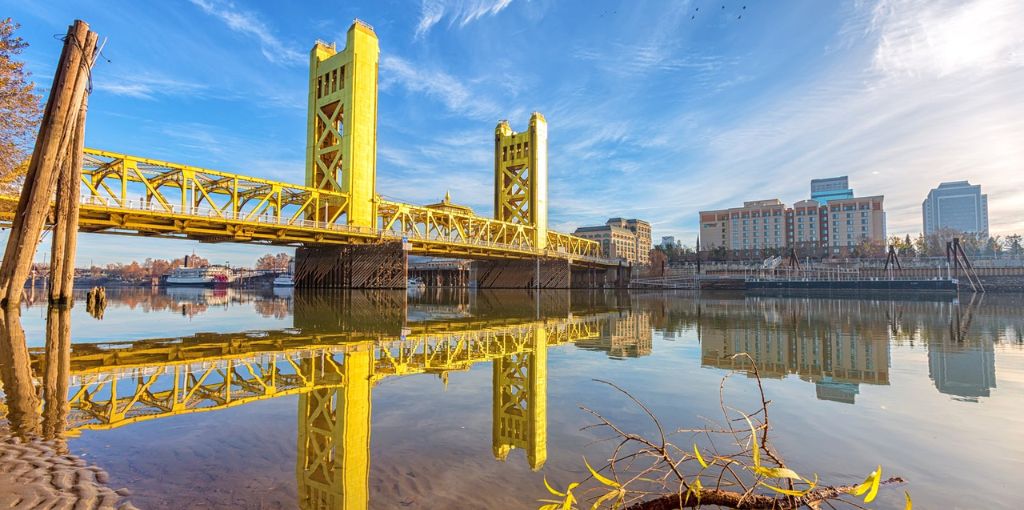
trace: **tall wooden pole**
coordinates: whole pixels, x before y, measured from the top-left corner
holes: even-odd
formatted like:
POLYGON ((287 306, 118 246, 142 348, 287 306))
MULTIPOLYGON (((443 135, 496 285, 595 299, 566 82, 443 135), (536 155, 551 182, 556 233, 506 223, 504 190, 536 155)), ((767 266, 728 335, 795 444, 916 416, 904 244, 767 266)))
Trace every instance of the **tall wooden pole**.
POLYGON ((84 96, 79 111, 74 133, 65 162, 62 166, 57 191, 55 228, 53 232, 50 275, 51 281, 49 299, 51 304, 62 306, 71 303, 74 280, 75 258, 77 248, 77 240, 80 199, 79 192, 83 159, 85 125, 87 114, 88 96, 84 96))
POLYGON ((67 33, 64 46, 31 160, 10 232, 0 271, 0 301, 7 308, 17 307, 20 302, 25 281, 31 268, 31 263, 50 209, 50 204, 57 181, 62 157, 66 156, 71 145, 89 78, 91 64, 98 36, 89 30, 85 22, 76 20, 67 33))

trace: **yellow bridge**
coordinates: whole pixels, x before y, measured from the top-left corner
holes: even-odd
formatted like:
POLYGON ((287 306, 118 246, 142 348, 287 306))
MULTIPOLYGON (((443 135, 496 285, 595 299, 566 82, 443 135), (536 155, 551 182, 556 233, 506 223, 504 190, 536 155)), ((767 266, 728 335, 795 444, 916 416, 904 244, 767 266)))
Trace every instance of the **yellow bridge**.
MULTIPOLYGON (((308 247, 352 246, 390 243, 401 246, 405 253, 489 260, 565 260, 574 265, 590 268, 611 267, 613 262, 602 257, 598 243, 547 229, 547 121, 535 112, 526 131, 515 134, 504 120, 496 126, 494 144, 494 218, 479 217, 470 208, 452 203, 448 197, 438 204, 418 206, 383 199, 376 191, 378 40, 372 28, 357 20, 348 31, 344 50, 318 41, 311 50, 309 85, 305 184, 298 185, 101 150, 85 149, 82 172, 79 223, 80 231, 149 236, 184 237, 204 241, 284 244, 308 247)), ((0 221, 10 221, 17 202, 16 196, 0 196, 0 221)))

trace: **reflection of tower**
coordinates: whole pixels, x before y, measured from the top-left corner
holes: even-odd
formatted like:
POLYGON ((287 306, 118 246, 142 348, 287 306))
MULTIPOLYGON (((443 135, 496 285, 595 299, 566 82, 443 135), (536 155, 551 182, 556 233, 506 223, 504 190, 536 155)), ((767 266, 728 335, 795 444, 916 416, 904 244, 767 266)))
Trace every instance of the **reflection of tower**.
POLYGON ((493 418, 492 431, 493 451, 496 458, 504 461, 513 448, 525 449, 530 467, 534 470, 540 469, 546 461, 546 369, 547 331, 542 327, 536 327, 530 332, 533 336, 532 349, 495 360, 493 364, 493 418))
POLYGON ((354 350, 345 355, 341 373, 328 369, 314 371, 314 377, 321 377, 321 385, 333 385, 313 390, 299 396, 299 417, 297 470, 299 506, 303 509, 366 509, 368 504, 368 493, 372 378, 373 370, 373 350, 367 345, 362 349, 354 350))
POLYGON ((928 344, 929 374, 939 392, 975 402, 978 397, 988 397, 991 389, 996 387, 995 370, 995 357, 993 341, 989 338, 968 335, 974 316, 974 311, 981 303, 972 295, 969 304, 952 309, 949 326, 950 337, 948 342, 944 342, 937 336, 930 338, 928 344))
POLYGON ((985 343, 979 346, 968 348, 930 343, 928 347, 929 374, 939 392, 974 401, 979 397, 988 397, 991 389, 996 387, 994 353, 991 343, 985 343))

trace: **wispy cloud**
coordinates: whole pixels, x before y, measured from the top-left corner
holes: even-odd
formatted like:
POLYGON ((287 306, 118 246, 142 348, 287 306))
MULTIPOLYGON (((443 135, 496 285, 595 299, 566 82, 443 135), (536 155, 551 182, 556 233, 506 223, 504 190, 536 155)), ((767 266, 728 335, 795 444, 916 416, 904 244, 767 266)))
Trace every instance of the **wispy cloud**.
POLYGON ((424 68, 423 64, 415 65, 399 57, 388 55, 380 61, 381 76, 381 89, 386 90, 396 84, 412 92, 421 93, 441 102, 451 112, 473 118, 493 120, 499 114, 500 110, 497 104, 473 90, 461 80, 442 70, 424 68))
POLYGON ((189 0, 206 13, 219 19, 235 32, 254 38, 259 42, 262 54, 269 61, 276 64, 291 65, 302 64, 307 60, 302 53, 290 47, 275 36, 266 24, 253 13, 239 9, 232 2, 223 2, 216 0, 189 0))
POLYGON ((118 75, 111 76, 97 74, 95 89, 114 95, 142 99, 153 99, 157 96, 189 95, 194 96, 201 93, 206 87, 200 84, 153 75, 140 74, 118 75))
POLYGON ((449 21, 449 26, 457 25, 463 27, 482 17, 496 15, 506 8, 513 0, 421 0, 421 11, 415 34, 416 38, 420 38, 430 31, 437 24, 447 17, 449 21))

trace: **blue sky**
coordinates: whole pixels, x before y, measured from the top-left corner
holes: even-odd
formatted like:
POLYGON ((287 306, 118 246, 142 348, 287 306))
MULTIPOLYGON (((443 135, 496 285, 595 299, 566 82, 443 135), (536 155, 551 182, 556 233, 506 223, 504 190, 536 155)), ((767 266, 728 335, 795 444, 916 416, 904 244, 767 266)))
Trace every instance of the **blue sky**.
MULTIPOLYGON (((308 51, 316 38, 344 45, 344 34, 354 17, 372 24, 381 42, 377 192, 387 197, 422 204, 436 201, 450 188, 454 200, 491 214, 493 126, 507 118, 516 130, 525 129, 531 111, 542 111, 550 124, 550 214, 553 227, 566 231, 618 215, 650 220, 655 236, 674 235, 691 245, 697 233, 697 210, 739 205, 744 200, 779 198, 788 203, 808 197, 810 178, 848 174, 858 195, 885 194, 889 233, 915 233, 921 230, 920 204, 930 188, 945 180, 968 179, 988 192, 993 234, 1024 232, 1024 14, 1024 1, 1006 0, 841 2, 728 0, 663 2, 472 0, 347 1, 328 4, 203 0, 156 2, 3 2, 3 11, 24 25, 20 33, 32 46, 23 54, 40 87, 48 87, 61 46, 55 38, 74 17, 84 19, 107 40, 104 61, 96 65, 87 132, 87 146, 300 183, 303 179, 308 51)), ((270 247, 81 235, 79 264, 182 255, 195 250, 213 260, 248 264, 270 247)))

